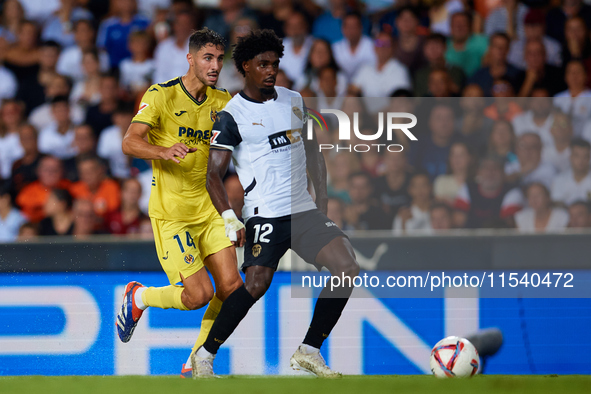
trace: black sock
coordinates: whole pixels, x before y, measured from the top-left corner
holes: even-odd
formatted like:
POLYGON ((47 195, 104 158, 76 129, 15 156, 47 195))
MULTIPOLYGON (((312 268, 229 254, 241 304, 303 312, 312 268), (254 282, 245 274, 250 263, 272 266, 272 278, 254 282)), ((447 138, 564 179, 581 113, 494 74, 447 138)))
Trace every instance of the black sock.
POLYGON ((209 353, 216 354, 219 348, 228 338, 246 315, 251 307, 255 304, 256 300, 246 289, 243 285, 234 291, 223 303, 220 311, 203 346, 209 353))
POLYGON ((320 294, 316 304, 311 324, 303 342, 305 344, 319 349, 334 327, 339 319, 343 310, 347 303, 353 288, 345 287, 338 288, 332 291, 327 286, 320 294))

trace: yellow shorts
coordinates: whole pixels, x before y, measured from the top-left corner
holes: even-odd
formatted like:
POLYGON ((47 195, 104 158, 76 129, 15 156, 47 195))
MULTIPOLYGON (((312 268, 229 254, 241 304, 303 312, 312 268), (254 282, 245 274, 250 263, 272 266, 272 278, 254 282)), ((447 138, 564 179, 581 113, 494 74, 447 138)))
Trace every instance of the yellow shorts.
POLYGON ((171 284, 181 283, 181 275, 186 278, 192 275, 204 267, 204 261, 206 257, 232 245, 230 241, 226 236, 224 222, 216 211, 211 216, 198 222, 180 222, 151 218, 157 254, 163 269, 167 275, 171 284))

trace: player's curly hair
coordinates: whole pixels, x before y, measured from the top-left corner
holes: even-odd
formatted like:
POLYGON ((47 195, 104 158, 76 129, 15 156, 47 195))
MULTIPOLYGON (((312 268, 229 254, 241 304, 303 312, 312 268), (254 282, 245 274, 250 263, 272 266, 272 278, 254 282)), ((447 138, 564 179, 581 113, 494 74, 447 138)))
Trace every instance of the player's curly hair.
POLYGON ((277 36, 273 30, 267 29, 257 30, 252 31, 243 37, 239 38, 237 43, 234 47, 232 58, 238 71, 245 77, 245 72, 243 67, 243 63, 252 59, 262 53, 270 51, 277 53, 279 58, 283 57, 284 48, 282 40, 277 36))

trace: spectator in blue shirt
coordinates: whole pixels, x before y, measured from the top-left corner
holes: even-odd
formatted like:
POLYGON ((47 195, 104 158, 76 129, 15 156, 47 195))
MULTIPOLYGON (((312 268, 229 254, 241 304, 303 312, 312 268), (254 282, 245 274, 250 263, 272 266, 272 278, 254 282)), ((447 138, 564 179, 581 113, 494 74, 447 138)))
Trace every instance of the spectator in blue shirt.
MULTIPOLYGON (((346 0, 331 0, 327 11, 322 14, 314 21, 312 33, 314 37, 324 39, 333 44, 343 38, 342 27, 341 27, 343 18, 352 10, 348 9, 346 0)), ((371 26, 365 15, 362 19, 363 29, 363 33, 369 35, 371 26)))
POLYGON ((118 68, 120 62, 131 55, 128 49, 128 36, 132 31, 141 30, 146 30, 150 23, 149 19, 141 15, 137 14, 137 5, 136 0, 118 0, 111 3, 114 8, 113 16, 103 21, 100 25, 97 40, 97 46, 106 50, 109 56, 111 68, 118 68))
POLYGON ((93 20, 93 16, 88 10, 76 6, 76 0, 61 0, 61 8, 48 19, 43 28, 42 33, 42 39, 45 41, 53 40, 63 47, 73 46, 75 43, 73 30, 73 26, 76 21, 84 19, 87 20, 93 20))

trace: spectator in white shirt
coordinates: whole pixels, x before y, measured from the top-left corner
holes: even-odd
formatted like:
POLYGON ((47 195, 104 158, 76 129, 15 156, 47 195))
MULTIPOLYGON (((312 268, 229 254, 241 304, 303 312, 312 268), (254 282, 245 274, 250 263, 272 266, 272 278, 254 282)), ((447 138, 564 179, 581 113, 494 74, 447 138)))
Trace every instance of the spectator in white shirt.
POLYGON ((542 143, 538 134, 532 133, 526 133, 518 138, 516 148, 517 162, 507 164, 505 170, 509 181, 519 182, 523 187, 534 182, 540 182, 549 188, 556 173, 556 170, 553 165, 542 161, 542 143))
POLYGON ((284 48, 284 54, 279 67, 284 70, 290 80, 295 81, 299 79, 303 76, 306 63, 310 49, 314 40, 309 34, 309 26, 305 16, 300 12, 291 12, 291 14, 284 23, 284 29, 286 36, 283 40, 284 48))
POLYGON ((548 189, 542 183, 534 182, 527 187, 526 194, 528 207, 515 214, 515 218, 516 228, 521 232, 547 232, 565 229, 569 222, 569 215, 566 209, 559 207, 553 207, 548 189))
POLYGON ((551 144, 553 140, 550 129, 554 121, 552 109, 552 99, 549 95, 549 91, 541 86, 532 90, 531 97, 528 101, 529 110, 517 116, 511 121, 516 135, 520 136, 527 132, 534 132, 540 136, 544 145, 551 144))
POLYGON ((60 8, 60 0, 19 0, 25 12, 26 18, 30 20, 33 20, 41 24, 45 21, 55 12, 60 8))
POLYGON ((0 63, 0 100, 11 99, 15 97, 18 87, 18 82, 14 74, 0 63))
POLYGON ((384 32, 377 35, 374 45, 377 63, 366 63, 361 66, 353 79, 352 84, 364 97, 383 97, 384 101, 374 100, 366 100, 366 108, 371 112, 376 113, 385 108, 388 104, 390 95, 397 90, 402 89, 406 89, 411 90, 411 83, 410 76, 406 67, 400 62, 393 58, 394 44, 393 40, 390 34, 384 32))
POLYGON ((101 133, 98 142, 97 155, 108 161, 110 170, 112 177, 121 179, 130 177, 130 170, 129 172, 130 162, 129 157, 122 152, 122 139, 134 115, 134 107, 129 103, 121 102, 118 106, 113 115, 113 125, 103 130, 101 133))
POLYGON ((90 50, 85 50, 82 59, 82 63, 84 78, 77 81, 74 85, 69 97, 70 101, 73 105, 78 105, 84 107, 91 105, 95 105, 99 103, 101 99, 100 89, 101 75, 99 59, 98 53, 95 48, 90 50))
POLYGON ((591 90, 586 87, 587 81, 587 74, 584 64, 580 61, 573 60, 566 65, 565 74, 565 79, 568 89, 554 96, 554 105, 562 110, 562 112, 572 115, 573 130, 575 136, 581 136, 585 122, 591 117, 591 90))
POLYGON ((333 51, 335 59, 338 65, 350 81, 354 76, 363 64, 375 65, 377 61, 373 43, 370 37, 363 35, 362 17, 356 13, 349 13, 343 18, 342 25, 342 31, 344 38, 333 44, 333 51))
POLYGON ((577 201, 591 201, 591 174, 589 170, 589 164, 591 157, 591 146, 589 142, 581 139, 576 139, 571 142, 571 158, 570 156, 571 169, 564 172, 557 176, 552 183, 551 191, 552 201, 559 202, 569 205, 577 201))
POLYGON ((552 164, 556 168, 559 173, 568 170, 570 167, 570 158, 571 154, 570 145, 573 133, 570 118, 564 114, 559 112, 554 115, 554 121, 550 130, 553 139, 551 144, 544 144, 542 155, 542 161, 552 164))
POLYGON ((123 60, 120 64, 120 83, 123 88, 135 94, 145 91, 152 81, 155 68, 155 64, 154 60, 150 58, 151 40, 149 34, 144 31, 135 31, 130 34, 129 39, 129 49, 131 53, 131 57, 123 60))
POLYGON ((328 66, 335 69, 339 70, 337 74, 337 89, 338 95, 345 95, 347 91, 348 83, 346 75, 341 71, 340 71, 335 59, 331 45, 328 41, 321 39, 316 39, 312 44, 303 76, 298 80, 295 81, 294 89, 300 91, 308 88, 314 91, 319 91, 319 86, 318 75, 320 70, 328 66))
POLYGON ((450 230, 453 226, 453 214, 450 206, 444 203, 439 203, 432 204, 430 211, 430 230, 441 231, 450 230))
POLYGON ((326 108, 341 109, 345 100, 345 96, 339 93, 337 89, 338 83, 338 72, 336 68, 328 66, 326 66, 319 71, 318 76, 318 90, 314 92, 318 100, 318 104, 320 108, 326 108))
POLYGON ((10 182, 5 182, 4 184, 0 184, 0 243, 16 241, 20 226, 28 220, 14 207, 10 193, 10 182))
POLYGON ((587 202, 577 201, 570 205, 568 210, 569 214, 569 228, 591 228, 591 215, 590 208, 587 202))
POLYGON ((399 209, 393 223, 393 228, 395 232, 404 232, 422 230, 428 230, 431 228, 430 217, 430 208, 432 201, 432 186, 430 180, 429 175, 425 173, 416 173, 410 178, 408 189, 408 193, 411 198, 411 203, 410 207, 404 207, 399 209))
MULTIPOLYGON (((62 75, 67 76, 77 81, 84 78, 84 74, 82 66, 82 59, 84 51, 95 49, 95 36, 96 32, 94 27, 92 21, 81 19, 74 23, 74 39, 76 44, 62 51, 58 60, 56 68, 57 72, 62 75)), ((107 54, 103 51, 99 51, 99 56, 100 68, 103 73, 109 70, 109 59, 107 54)))
POLYGON ((67 96, 58 96, 52 100, 52 113, 55 121, 42 128, 39 134, 38 147, 40 152, 55 156, 61 159, 67 159, 75 156, 77 152, 73 145, 74 135, 74 131, 72 122, 70 118, 70 106, 67 96))
POLYGON ((186 72, 187 66, 186 55, 188 52, 189 42, 189 38, 195 26, 194 17, 190 12, 180 12, 175 15, 175 20, 173 24, 173 36, 166 39, 158 44, 154 53, 155 69, 152 83, 161 83, 182 75, 186 72))
POLYGON ((24 155, 24 151, 20 143, 19 133, 19 129, 22 124, 23 120, 24 105, 20 102, 13 100, 8 100, 3 102, 0 108, 0 180, 5 179, 10 179, 13 163, 24 155))

